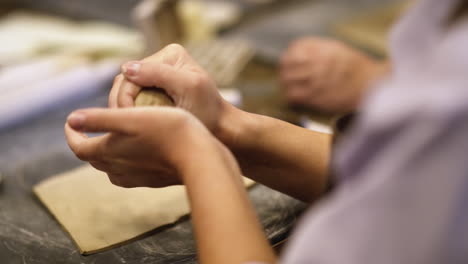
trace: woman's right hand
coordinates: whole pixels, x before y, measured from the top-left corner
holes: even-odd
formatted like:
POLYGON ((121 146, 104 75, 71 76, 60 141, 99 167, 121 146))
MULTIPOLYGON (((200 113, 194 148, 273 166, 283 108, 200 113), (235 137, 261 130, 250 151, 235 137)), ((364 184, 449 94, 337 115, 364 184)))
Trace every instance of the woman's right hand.
POLYGON ((84 161, 88 161, 95 168, 107 173, 112 183, 124 187, 164 187, 184 183, 187 174, 196 175, 199 166, 210 167, 212 163, 216 163, 234 175, 240 175, 237 165, 230 152, 221 144, 212 135, 200 121, 191 114, 184 110, 171 107, 143 107, 139 108, 113 109, 101 109, 97 108, 77 110, 70 115, 65 126, 65 132, 68 144, 77 157, 84 161), (86 132, 97 132, 106 134, 96 137, 87 137, 86 132))
POLYGON ((142 87, 158 87, 164 89, 169 96, 174 100, 175 105, 192 113, 212 132, 216 131, 219 127, 220 117, 227 103, 221 97, 214 81, 202 67, 197 64, 183 47, 177 44, 172 44, 167 46, 160 51, 140 61, 132 61, 125 63, 122 67, 122 74, 116 77, 114 84, 109 97, 109 106, 112 108, 133 107, 135 100, 142 87))
POLYGON ((110 95, 110 106, 115 108, 132 107, 141 87, 155 87, 163 88, 174 101, 177 107, 185 109, 199 119, 219 141, 227 147, 235 156, 242 170, 243 174, 270 187, 305 201, 311 201, 321 194, 325 186, 327 173, 330 141, 329 135, 309 131, 282 121, 246 112, 234 107, 222 99, 213 80, 190 56, 180 45, 171 44, 156 54, 140 61, 123 64, 122 75, 118 77, 110 95))

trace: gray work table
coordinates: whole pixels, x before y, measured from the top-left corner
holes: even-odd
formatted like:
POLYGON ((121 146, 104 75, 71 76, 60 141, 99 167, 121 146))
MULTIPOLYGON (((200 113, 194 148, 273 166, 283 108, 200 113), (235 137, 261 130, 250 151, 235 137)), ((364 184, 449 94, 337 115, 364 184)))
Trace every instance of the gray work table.
MULTIPOLYGON (((108 251, 89 256, 81 256, 69 236, 34 196, 31 190, 33 185, 52 175, 83 164, 68 150, 63 133, 63 126, 67 114, 75 108, 87 106, 105 106, 107 90, 84 102, 66 106, 47 115, 27 122, 7 131, 0 132, 0 146, 1 152, 0 167, 6 179, 0 189, 0 263, 139 263, 196 263, 195 245, 193 239, 190 219, 181 220, 175 225, 164 227, 148 237, 108 251)), ((302 203, 262 186, 257 186, 248 191, 272 244, 283 240, 289 231, 297 216, 305 207, 302 203)))

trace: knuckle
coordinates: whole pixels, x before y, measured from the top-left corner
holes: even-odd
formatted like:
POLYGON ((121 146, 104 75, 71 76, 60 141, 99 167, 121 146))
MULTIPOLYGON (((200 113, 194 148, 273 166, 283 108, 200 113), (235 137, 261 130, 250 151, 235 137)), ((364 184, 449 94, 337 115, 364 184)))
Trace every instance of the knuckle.
POLYGON ((120 186, 120 178, 113 174, 109 173, 107 174, 109 179, 111 183, 115 185, 120 186))
POLYGON ((181 45, 177 43, 173 43, 168 45, 167 45, 165 49, 172 52, 176 53, 185 52, 185 48, 181 45))
POLYGON ((210 80, 207 74, 201 73, 196 75, 195 75, 192 81, 194 82, 191 84, 195 87, 202 87, 206 85, 209 81, 210 80))
POLYGON ((141 186, 128 182, 124 182, 126 181, 122 182, 120 186, 124 188, 132 188, 143 187, 145 186, 141 186))
POLYGON ((123 175, 119 174, 107 173, 108 177, 111 183, 117 186, 124 188, 133 188, 138 187, 138 186, 125 179, 123 175))
POLYGON ((92 167, 96 169, 101 171, 105 171, 104 166, 98 162, 89 162, 92 167))
POLYGON ((92 149, 88 147, 86 149, 82 146, 77 147, 75 151, 75 154, 80 160, 85 161, 92 161, 96 162, 98 161, 102 161, 103 155, 101 155, 104 154, 102 145, 98 145, 97 147, 92 149))
POLYGON ((176 130, 173 131, 182 131, 191 126, 192 122, 193 122, 190 114, 186 111, 182 109, 175 109, 174 114, 175 112, 175 116, 173 125, 174 125, 176 130))
POLYGON ((100 171, 105 172, 107 173, 111 171, 111 167, 108 162, 102 161, 89 161, 90 165, 96 169, 100 171))
POLYGON ((122 187, 124 187, 125 183, 125 182, 120 174, 111 173, 107 173, 109 179, 112 184, 122 187))
POLYGON ((75 154, 77 157, 79 159, 83 161, 88 161, 89 159, 89 154, 81 148, 79 148, 75 150, 75 154))

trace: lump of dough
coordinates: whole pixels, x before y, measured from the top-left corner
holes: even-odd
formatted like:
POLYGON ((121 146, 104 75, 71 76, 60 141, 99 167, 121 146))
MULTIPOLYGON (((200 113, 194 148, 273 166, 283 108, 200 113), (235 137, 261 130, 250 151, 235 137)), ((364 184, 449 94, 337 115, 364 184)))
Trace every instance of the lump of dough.
POLYGON ((135 100, 135 106, 139 107, 142 106, 174 106, 174 102, 172 100, 167 94, 165 91, 159 88, 143 88, 137 96, 135 100))

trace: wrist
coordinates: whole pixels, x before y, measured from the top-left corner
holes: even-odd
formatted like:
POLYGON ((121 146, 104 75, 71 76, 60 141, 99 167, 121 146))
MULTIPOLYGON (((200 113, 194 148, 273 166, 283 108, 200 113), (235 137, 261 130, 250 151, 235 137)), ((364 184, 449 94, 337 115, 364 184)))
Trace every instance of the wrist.
POLYGON ((242 135, 245 134, 244 130, 246 129, 245 118, 248 113, 241 110, 226 102, 224 102, 220 116, 218 122, 217 129, 213 133, 215 137, 229 148, 239 145, 242 140, 242 135))
POLYGON ((212 174, 211 170, 215 169, 219 170, 228 169, 234 172, 238 166, 236 162, 228 148, 237 144, 239 135, 241 130, 242 118, 241 116, 244 112, 227 103, 222 108, 218 122, 210 131, 204 126, 200 122, 190 119, 177 129, 177 133, 183 133, 177 138, 181 139, 174 143, 178 146, 173 145, 169 161, 171 166, 176 170, 180 180, 185 184, 187 177, 191 177, 190 175, 212 174))
POLYGON ((256 141, 258 141, 264 129, 262 126, 263 122, 263 116, 247 112, 237 108, 228 103, 226 103, 219 120, 218 125, 218 129, 213 133, 216 138, 230 150, 235 154, 240 151, 247 151, 252 148, 256 141))
POLYGON ((203 142, 199 141, 196 147, 192 148, 195 152, 190 151, 190 155, 186 155, 184 159, 178 161, 176 168, 182 183, 188 187, 195 182, 209 181, 213 179, 213 177, 219 178, 223 175, 233 175, 240 176, 241 174, 238 165, 231 152, 220 142, 216 138, 211 137, 212 140, 203 142))

